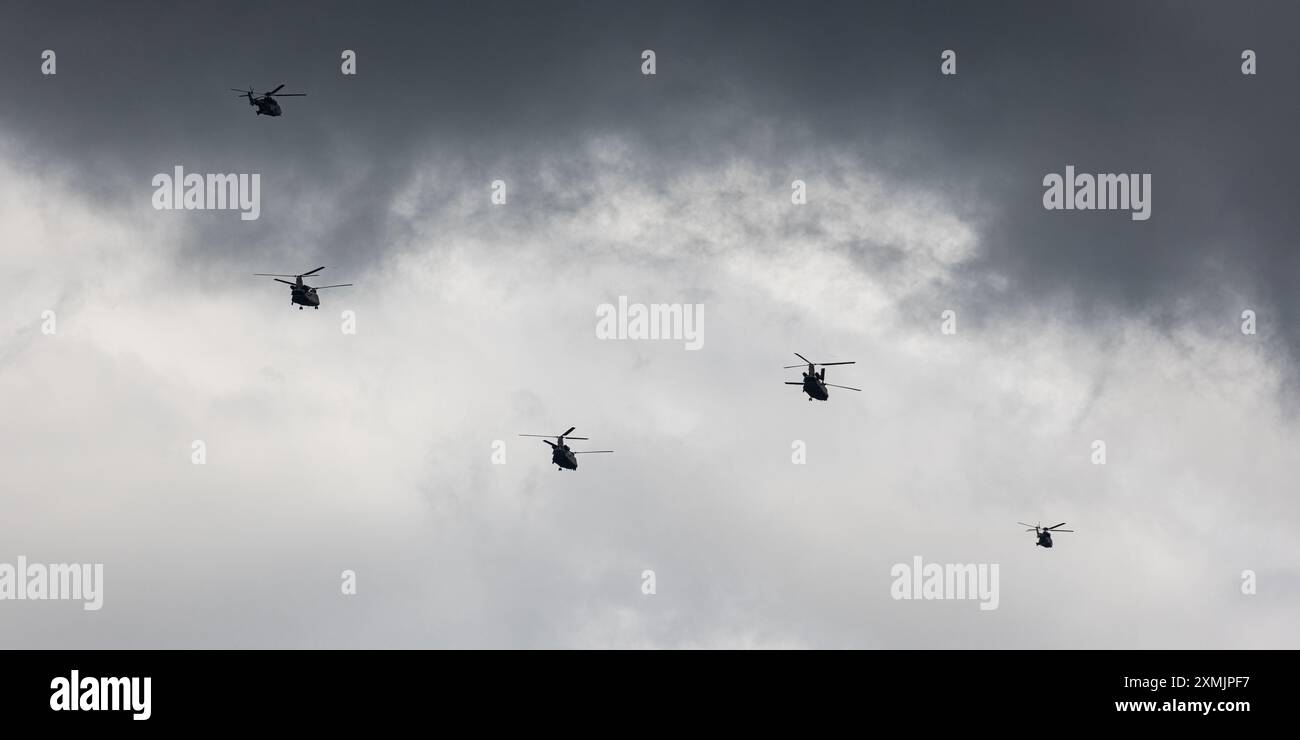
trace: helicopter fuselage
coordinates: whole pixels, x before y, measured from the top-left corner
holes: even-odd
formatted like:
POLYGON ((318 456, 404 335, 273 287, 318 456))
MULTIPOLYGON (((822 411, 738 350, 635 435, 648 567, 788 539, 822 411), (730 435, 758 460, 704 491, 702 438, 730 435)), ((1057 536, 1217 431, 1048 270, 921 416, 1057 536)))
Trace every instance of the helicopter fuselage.
POLYGON ((272 98, 265 97, 251 99, 250 103, 257 108, 256 114, 261 115, 265 115, 274 117, 283 115, 281 109, 277 101, 272 98))
POLYGON ((1038 540, 1036 545, 1051 549, 1053 546, 1052 538, 1050 533, 1046 531, 1041 531, 1038 535, 1038 540))
POLYGON ((307 286, 291 286, 291 304, 296 304, 302 306, 309 306, 319 309, 320 301, 316 290, 307 286))
POLYGON ((552 455, 553 463, 563 469, 576 470, 578 466, 576 455, 566 446, 557 446, 553 448, 552 455))
POLYGON ((813 400, 827 401, 829 397, 829 392, 826 386, 817 375, 805 373, 803 387, 803 391, 813 400))

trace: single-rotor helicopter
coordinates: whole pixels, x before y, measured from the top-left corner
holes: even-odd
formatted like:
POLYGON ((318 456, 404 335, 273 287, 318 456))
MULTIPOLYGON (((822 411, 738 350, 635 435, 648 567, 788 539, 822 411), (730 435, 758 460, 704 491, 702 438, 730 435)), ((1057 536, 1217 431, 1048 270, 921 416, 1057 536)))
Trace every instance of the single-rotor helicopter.
POLYGON ((1036 546, 1041 546, 1047 548, 1053 548, 1053 543, 1051 535, 1054 532, 1072 532, 1075 530, 1070 530, 1058 529, 1066 524, 1065 522, 1049 527, 1041 527, 1041 525, 1031 525, 1021 522, 1016 522, 1029 528, 1025 531, 1031 531, 1036 533, 1037 539, 1036 546))
POLYGON ((577 427, 571 427, 565 432, 558 435, 548 435, 520 434, 521 437, 539 437, 544 438, 544 442, 552 448, 552 463, 558 466, 557 470, 576 470, 578 466, 576 455, 581 454, 612 453, 612 450, 574 451, 565 443, 565 439, 578 440, 587 440, 588 438, 567 436, 577 427), (555 443, 551 442, 548 438, 553 436, 557 438, 555 443))
POLYGON ((322 266, 310 271, 299 275, 285 274, 265 274, 259 273, 254 275, 272 277, 277 281, 290 285, 291 295, 291 306, 297 303, 300 311, 306 306, 311 306, 319 310, 320 301, 316 291, 327 288, 348 287, 353 284, 341 284, 313 287, 305 284, 303 278, 317 273, 326 267, 322 266), (279 279, 285 277, 295 278, 295 282, 279 279))
POLYGON ((286 85, 282 84, 273 90, 257 95, 250 85, 249 90, 231 89, 241 94, 236 97, 246 97, 250 105, 256 107, 256 115, 266 115, 274 117, 282 116, 282 112, 279 104, 275 99, 276 97, 303 96, 307 94, 291 93, 282 93, 278 92, 286 85))
MULTIPOLYGON (((826 363, 814 363, 808 360, 796 351, 795 355, 806 363, 806 370, 803 374, 803 380, 799 382, 788 381, 784 384, 802 386, 802 390, 809 396, 808 401, 817 400, 826 401, 829 397, 828 387, 833 387, 856 391, 861 391, 861 389, 825 383, 825 367, 832 365, 844 365, 855 364, 855 361, 826 363), (823 368, 819 371, 815 370, 818 366, 823 368)), ((793 366, 787 366, 783 369, 788 369, 804 367, 802 364, 793 366)))

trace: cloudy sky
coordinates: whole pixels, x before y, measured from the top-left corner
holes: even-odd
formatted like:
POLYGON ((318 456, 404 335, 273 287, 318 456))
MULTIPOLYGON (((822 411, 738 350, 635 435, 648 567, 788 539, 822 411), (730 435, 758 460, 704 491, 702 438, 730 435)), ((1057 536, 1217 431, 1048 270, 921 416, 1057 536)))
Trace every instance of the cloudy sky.
POLYGON ((91 613, 70 602, 0 602, 0 647, 709 647, 1300 648, 1300 510, 1293 476, 1300 429, 1300 248, 1294 6, 1286 3, 558 2, 127 5, 10 2, 0 23, 0 407, 0 562, 104 563, 104 608, 91 613), (152 209, 152 177, 180 165, 189 172, 261 174, 261 217, 152 209), (1153 213, 1044 211, 1042 178, 1069 165, 1088 173, 1151 173, 1153 213), (912 560, 999 565, 1001 602, 893 600, 889 569, 912 560), (703 305, 704 343, 598 340, 596 308, 619 300, 703 305), (586 457, 577 472, 556 473, 540 440, 514 436, 569 428, 616 454, 586 457), (828 381, 863 388, 811 404, 792 386, 796 350, 815 360, 858 362, 828 370, 828 381), (251 272, 297 273, 324 264, 329 284, 320 311, 291 308, 286 287, 251 272), (273 88, 308 94, 283 100, 284 117, 259 117, 227 88, 273 88), (1015 521, 1071 523, 1048 552, 1015 521), (342 50, 357 51, 357 75, 340 74, 342 50), (940 75, 942 50, 957 52, 957 75, 940 75), (1241 74, 1242 50, 1257 52, 1258 75, 1241 74), (490 182, 507 182, 507 204, 492 204, 490 182), (40 74, 44 49, 56 51, 57 74, 40 74), (807 182, 807 204, 791 204, 793 180, 807 182), (642 50, 656 51, 656 75, 642 75, 642 50), (342 571, 357 573, 357 594, 341 594, 342 571), (955 311, 957 334, 940 332, 943 311, 955 311), (1244 310, 1256 312, 1257 334, 1241 332, 1244 310), (1106 442, 1106 465, 1092 464, 1094 440, 1106 442), (642 571, 654 570, 656 594, 642 594, 642 571), (193 441, 206 444, 206 465, 192 464, 193 441), (1256 573, 1257 593, 1242 594, 1244 570, 1256 573), (807 464, 792 463, 794 442, 806 444, 807 464))

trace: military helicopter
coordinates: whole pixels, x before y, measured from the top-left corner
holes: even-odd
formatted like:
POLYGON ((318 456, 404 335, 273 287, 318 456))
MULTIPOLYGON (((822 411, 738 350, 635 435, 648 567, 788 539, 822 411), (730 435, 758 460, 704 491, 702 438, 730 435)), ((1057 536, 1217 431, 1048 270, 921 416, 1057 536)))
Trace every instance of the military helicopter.
MULTIPOLYGON (((807 393, 810 401, 815 400, 827 401, 829 396, 828 387, 833 387, 856 391, 861 391, 861 389, 825 383, 825 366, 855 364, 855 362, 813 363, 796 352, 796 356, 807 363, 807 368, 803 375, 803 380, 799 382, 788 381, 784 384, 791 385, 801 385, 803 392, 807 393), (820 366, 824 369, 815 372, 815 366, 820 366)), ((804 367, 801 365, 787 366, 783 369, 804 367)))
POLYGON ((1025 531, 1032 531, 1036 533, 1037 537, 1036 546, 1041 546, 1047 548, 1052 548, 1053 544, 1051 532, 1072 532, 1075 530, 1068 530, 1058 529, 1066 524, 1065 522, 1049 527, 1044 528, 1039 525, 1028 525, 1027 523, 1017 522, 1017 523, 1030 528, 1025 531))
POLYGON ((287 93, 278 93, 286 85, 282 84, 273 90, 256 96, 251 85, 247 91, 235 88, 231 89, 241 94, 236 97, 246 97, 250 105, 256 107, 256 114, 277 117, 282 115, 280 106, 273 97, 303 96, 307 94, 287 93))
POLYGON ((320 301, 316 291, 321 289, 351 286, 353 284, 340 284, 314 287, 304 284, 303 278, 317 273, 326 268, 322 266, 311 271, 298 275, 276 274, 255 274, 255 276, 266 276, 273 277, 276 281, 291 285, 291 306, 298 303, 300 311, 306 306, 311 306, 319 310, 320 301), (294 277, 297 281, 291 282, 279 278, 284 277, 294 277))
POLYGON ((544 439, 545 443, 552 447, 552 462, 558 466, 557 470, 576 470, 578 466, 576 455, 581 454, 612 453, 612 450, 581 451, 576 452, 571 450, 565 443, 566 439, 586 440, 589 438, 573 437, 567 437, 577 427, 570 427, 567 431, 559 435, 546 435, 520 434, 521 437, 540 437, 544 438, 556 436, 556 442, 552 443, 549 439, 544 439))

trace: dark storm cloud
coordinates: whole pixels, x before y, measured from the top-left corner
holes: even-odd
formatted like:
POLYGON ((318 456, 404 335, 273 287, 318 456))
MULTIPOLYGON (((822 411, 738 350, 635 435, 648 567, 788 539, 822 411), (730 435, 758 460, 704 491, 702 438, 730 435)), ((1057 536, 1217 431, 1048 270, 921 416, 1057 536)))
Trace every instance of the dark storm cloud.
MULTIPOLYGON (((145 209, 149 177, 182 162, 191 171, 262 172, 264 216, 255 223, 205 216, 190 237, 194 246, 229 245, 216 253, 361 266, 409 235, 410 223, 388 207, 412 177, 437 163, 430 204, 506 175, 525 209, 565 207, 561 199, 523 196, 541 158, 571 159, 564 173, 580 180, 596 166, 579 155, 591 135, 615 134, 636 145, 639 178, 669 180, 678 165, 747 156, 781 175, 816 152, 842 153, 898 181, 947 193, 956 212, 984 205, 980 260, 963 268, 968 279, 935 298, 965 309, 968 326, 1037 305, 1067 306, 1081 320, 1132 311, 1170 325, 1197 318, 1234 332, 1240 308, 1260 309, 1264 336, 1279 332, 1299 345, 1300 305, 1290 285, 1298 267, 1295 172, 1296 64, 1288 35, 1300 14, 1292 4, 1154 3, 528 3, 191 5, 30 3, 9 14, 3 25, 3 130, 18 139, 30 165, 68 174, 98 200, 145 209), (1152 220, 1131 222, 1125 213, 1050 213, 1041 208, 1042 177, 1069 164, 1084 172, 1150 172, 1154 183, 1152 220), (226 88, 251 85, 262 91, 283 82, 310 97, 286 100, 283 119, 260 120, 226 88), (57 78, 38 75, 39 52, 48 47, 60 54, 57 78), (1241 76, 1239 54, 1246 47, 1259 52, 1260 75, 1241 76), (658 76, 646 79, 638 70, 643 47, 658 52, 658 76), (359 54, 359 75, 348 79, 338 69, 344 47, 359 54), (958 76, 939 75, 939 52, 957 50, 958 76), (993 275, 1009 277, 1004 291, 988 289, 993 275)), ((907 308, 920 318, 935 312, 927 303, 907 308)), ((863 246, 864 265, 883 259, 863 246)))

